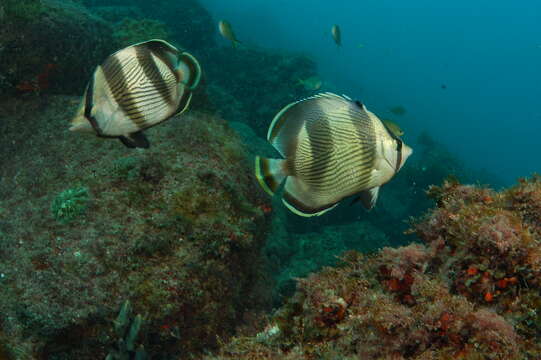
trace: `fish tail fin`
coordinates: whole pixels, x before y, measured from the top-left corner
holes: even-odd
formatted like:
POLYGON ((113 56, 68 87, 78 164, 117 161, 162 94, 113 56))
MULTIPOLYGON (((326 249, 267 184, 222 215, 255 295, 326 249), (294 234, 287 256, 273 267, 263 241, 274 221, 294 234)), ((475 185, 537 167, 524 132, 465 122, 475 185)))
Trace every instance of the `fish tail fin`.
POLYGON ((90 123, 86 118, 84 115, 85 106, 83 101, 79 107, 76 114, 72 120, 71 119, 70 125, 71 125, 69 129, 70 131, 79 132, 90 132, 94 131, 90 123))
POLYGON ((84 132, 88 127, 88 121, 84 118, 85 117, 80 115, 76 115, 71 121, 69 130, 73 132, 84 132))
POLYGON ((285 160, 281 159, 272 159, 256 156, 255 163, 255 174, 258 181, 260 185, 269 195, 273 196, 276 191, 288 175, 285 170, 285 160))
POLYGON ((243 44, 238 40, 233 40, 232 42, 234 50, 235 49, 236 49, 241 45, 243 44))

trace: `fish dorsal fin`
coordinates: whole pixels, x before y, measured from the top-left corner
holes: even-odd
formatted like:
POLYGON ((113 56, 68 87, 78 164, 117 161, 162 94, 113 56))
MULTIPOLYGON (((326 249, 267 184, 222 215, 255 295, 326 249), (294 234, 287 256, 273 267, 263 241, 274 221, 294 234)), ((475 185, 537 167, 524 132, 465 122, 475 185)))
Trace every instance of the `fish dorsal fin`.
POLYGON ((293 150, 296 145, 296 140, 299 133, 303 127, 306 121, 305 113, 309 107, 309 102, 321 99, 340 100, 345 102, 350 101, 341 96, 328 92, 324 92, 294 102, 286 106, 276 114, 272 121, 267 134, 267 139, 280 153, 284 158, 293 152, 293 150))
POLYGON ((149 40, 144 41, 131 45, 132 46, 137 46, 144 45, 146 46, 150 49, 155 50, 162 49, 175 52, 179 52, 179 50, 174 46, 168 42, 164 40, 160 39, 151 39, 149 40))
POLYGON ((362 204, 365 208, 365 209, 370 210, 375 206, 378 197, 380 186, 365 190, 359 193, 359 199, 362 204))
POLYGON ((193 90, 199 85, 201 77, 201 67, 199 63, 196 58, 187 52, 182 52, 179 57, 179 64, 177 70, 181 79, 181 81, 189 90, 193 90))
POLYGON ((173 72, 176 67, 178 63, 178 57, 181 52, 175 47, 166 41, 159 39, 154 39, 135 44, 133 47, 144 47, 150 51, 164 62, 173 72))
MULTIPOLYGON (((147 48, 157 55, 160 54, 170 56, 169 53, 176 56, 181 53, 176 47, 164 40, 158 39, 152 39, 147 41, 141 42, 131 46, 143 46, 147 48)), ((171 57, 171 59, 176 59, 176 57, 171 57)))

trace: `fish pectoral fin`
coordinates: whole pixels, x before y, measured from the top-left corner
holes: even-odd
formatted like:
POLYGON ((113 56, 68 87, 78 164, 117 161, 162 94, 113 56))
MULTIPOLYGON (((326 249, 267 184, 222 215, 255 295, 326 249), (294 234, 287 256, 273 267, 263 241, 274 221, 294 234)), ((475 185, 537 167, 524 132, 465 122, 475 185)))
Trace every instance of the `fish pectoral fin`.
POLYGON ((126 147, 131 148, 149 148, 150 145, 148 140, 141 130, 137 132, 133 133, 132 133, 126 136, 120 136, 118 137, 119 139, 126 147))
POLYGON ((355 198, 352 204, 357 201, 360 201, 365 208, 366 210, 370 210, 375 206, 378 196, 380 187, 379 186, 361 192, 358 196, 359 197, 355 198))

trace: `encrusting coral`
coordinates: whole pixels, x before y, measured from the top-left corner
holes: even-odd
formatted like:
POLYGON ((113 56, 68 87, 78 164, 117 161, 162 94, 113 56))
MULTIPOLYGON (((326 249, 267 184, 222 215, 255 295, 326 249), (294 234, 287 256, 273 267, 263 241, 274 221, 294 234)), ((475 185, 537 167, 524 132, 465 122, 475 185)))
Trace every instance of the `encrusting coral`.
POLYGON ((269 205, 257 190, 242 143, 224 121, 211 114, 193 110, 145 132, 153 140, 151 148, 145 151, 128 151, 121 143, 90 136, 77 136, 65 130, 69 119, 75 111, 79 98, 51 96, 44 109, 38 99, 12 99, 9 106, 0 106, 6 137, 1 136, 5 155, 0 161, 0 215, 9 209, 9 216, 0 216, 0 349, 12 359, 104 359, 112 349, 122 353, 118 343, 120 335, 111 330, 111 321, 116 317, 121 301, 130 300, 134 314, 141 314, 145 320, 138 341, 151 358, 173 358, 215 347, 217 337, 227 338, 246 312, 262 311, 270 299, 270 290, 261 290, 265 281, 260 253, 270 218, 262 209, 269 205), (38 108, 42 120, 31 128, 20 128, 20 123, 35 115, 38 108), (50 204, 59 219, 76 215, 76 210, 85 207, 85 214, 70 221, 53 221, 50 204), (74 184, 83 189, 61 192, 74 184), (45 133, 57 134, 53 143, 45 133))
POLYGON ((344 254, 342 266, 325 270, 300 281, 296 295, 273 316, 267 329, 252 337, 240 337, 223 346, 219 355, 207 359, 483 359, 538 359, 541 355, 541 318, 538 312, 541 301, 540 289, 541 253, 541 177, 535 176, 530 179, 521 179, 518 185, 501 192, 447 181, 440 187, 432 186, 428 193, 437 202, 437 207, 414 225, 412 231, 423 241, 396 249, 386 248, 371 257, 351 251, 344 254))

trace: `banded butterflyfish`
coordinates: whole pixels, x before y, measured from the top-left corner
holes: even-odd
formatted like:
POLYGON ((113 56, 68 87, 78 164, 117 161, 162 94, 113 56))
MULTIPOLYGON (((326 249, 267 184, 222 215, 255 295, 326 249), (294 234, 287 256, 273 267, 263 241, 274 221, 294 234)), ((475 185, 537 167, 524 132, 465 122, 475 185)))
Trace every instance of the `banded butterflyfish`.
POLYGON ((359 200, 367 210, 375 205, 380 187, 391 179, 400 169, 413 151, 375 115, 362 104, 347 97, 329 93, 322 93, 287 105, 275 116, 268 130, 267 139, 281 155, 283 159, 273 159, 257 157, 255 166, 256 176, 263 189, 273 196, 283 183, 282 202, 294 213, 306 217, 320 215, 333 208, 346 197, 356 195, 355 200, 359 200))
POLYGON ((149 143, 142 131, 187 110, 191 99, 193 90, 199 85, 201 70, 199 63, 191 54, 179 50, 166 41, 155 39, 125 47, 109 56, 103 63, 96 68, 88 84, 78 111, 71 123, 70 131, 95 133, 98 137, 117 138, 128 148, 149 148, 149 143))

